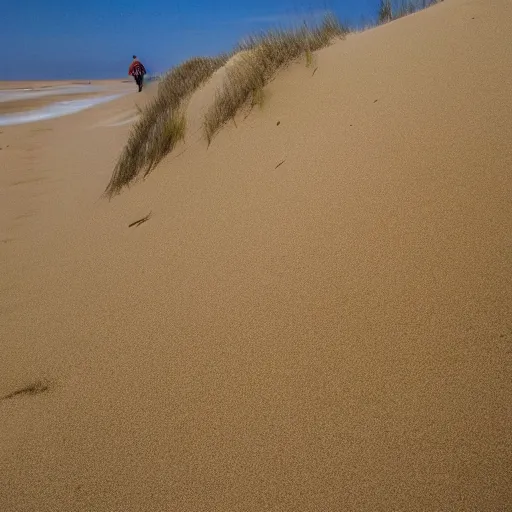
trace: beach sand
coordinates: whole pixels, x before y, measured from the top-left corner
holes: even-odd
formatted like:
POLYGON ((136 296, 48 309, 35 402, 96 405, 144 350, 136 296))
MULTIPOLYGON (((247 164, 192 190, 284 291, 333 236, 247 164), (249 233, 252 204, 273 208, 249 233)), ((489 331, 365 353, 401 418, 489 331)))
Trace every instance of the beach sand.
POLYGON ((151 88, 78 114, 35 124, 0 128, 1 281, 0 440, 0 511, 162 511, 507 510, 512 502, 511 468, 512 338, 512 114, 512 4, 506 0, 446 0, 430 9, 348 38, 316 54, 314 68, 299 63, 287 68, 265 90, 264 106, 220 131, 209 148, 197 129, 146 178, 109 202, 101 197, 131 125, 108 126, 129 117, 155 93, 151 88), (149 220, 138 226, 127 226, 151 213, 149 220))

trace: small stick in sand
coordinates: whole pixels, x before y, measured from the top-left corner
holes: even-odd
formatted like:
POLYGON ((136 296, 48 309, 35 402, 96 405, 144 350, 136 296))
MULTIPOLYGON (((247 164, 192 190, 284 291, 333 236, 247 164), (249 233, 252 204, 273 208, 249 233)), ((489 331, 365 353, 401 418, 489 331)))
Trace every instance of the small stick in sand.
POLYGON ((318 67, 316 67, 313 72, 312 75, 313 77, 314 75, 318 69, 318 67))
POLYGON ((11 393, 0 398, 2 400, 8 400, 18 396, 25 395, 35 395, 44 392, 48 390, 49 386, 47 382, 43 380, 39 380, 21 389, 15 391, 11 393))
POLYGON ((276 169, 282 165, 285 161, 284 159, 283 161, 282 161, 276 165, 275 169, 276 169))
POLYGON ((148 220, 151 216, 152 212, 151 211, 148 215, 136 221, 135 221, 128 225, 128 227, 136 226, 137 227, 148 220))

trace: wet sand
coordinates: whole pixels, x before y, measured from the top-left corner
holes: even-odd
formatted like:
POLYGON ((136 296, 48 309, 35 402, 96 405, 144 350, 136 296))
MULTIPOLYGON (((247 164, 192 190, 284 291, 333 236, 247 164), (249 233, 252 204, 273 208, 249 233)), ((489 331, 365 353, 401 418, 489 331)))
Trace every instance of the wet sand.
POLYGON ((34 98, 27 100, 20 100, 7 102, 0 102, 0 114, 11 114, 19 112, 25 112, 51 105, 57 102, 78 100, 79 99, 84 99, 94 97, 99 97, 105 94, 104 90, 103 92, 66 95, 54 95, 41 98, 34 98))
POLYGON ((57 83, 32 87, 33 83, 19 83, 21 88, 0 89, 0 127, 44 120, 70 114, 113 99, 134 91, 131 85, 118 82, 110 82, 86 84, 57 83))
POLYGON ((84 80, 76 79, 78 80, 56 81, 0 81, 0 90, 23 89, 33 89, 57 87, 69 85, 91 85, 110 86, 122 83, 131 83, 132 81, 128 77, 124 79, 112 80, 84 80))

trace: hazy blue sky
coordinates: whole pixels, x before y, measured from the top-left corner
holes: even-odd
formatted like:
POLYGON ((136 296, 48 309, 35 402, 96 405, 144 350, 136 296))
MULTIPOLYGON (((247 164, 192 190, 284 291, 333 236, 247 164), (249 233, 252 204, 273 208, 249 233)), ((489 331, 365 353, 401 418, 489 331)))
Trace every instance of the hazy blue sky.
POLYGON ((250 2, 230 0, 75 0, 21 0, 2 2, 0 42, 4 64, 0 69, 0 79, 28 79, 105 78, 125 76, 133 53, 137 54, 150 72, 161 72, 186 58, 196 55, 211 55, 230 48, 244 36, 277 25, 327 10, 333 10, 341 19, 357 24, 375 17, 378 0, 261 0, 250 2))

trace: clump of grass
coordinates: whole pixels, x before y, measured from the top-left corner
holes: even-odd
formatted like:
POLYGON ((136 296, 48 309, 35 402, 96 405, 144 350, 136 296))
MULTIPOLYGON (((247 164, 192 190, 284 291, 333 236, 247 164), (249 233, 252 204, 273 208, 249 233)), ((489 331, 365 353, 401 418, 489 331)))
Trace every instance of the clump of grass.
POLYGON ((142 110, 139 118, 133 127, 128 140, 119 158, 110 181, 105 191, 105 195, 110 198, 135 179, 141 174, 147 175, 174 147, 185 135, 185 117, 182 106, 184 101, 218 69, 226 63, 229 55, 222 55, 214 58, 193 58, 170 70, 159 83, 156 97, 142 110))
POLYGON ((261 104, 263 88, 279 69, 296 59, 304 53, 308 62, 308 53, 311 60, 311 53, 330 44, 334 38, 343 38, 348 31, 333 15, 327 15, 321 23, 311 28, 304 26, 299 29, 271 31, 258 37, 251 37, 240 44, 238 48, 239 53, 237 59, 227 71, 223 87, 217 94, 212 104, 205 114, 204 131, 209 144, 216 132, 228 121, 234 118, 237 112, 246 104, 261 104))
POLYGON ((394 12, 393 19, 397 19, 411 14, 417 11, 425 8, 434 3, 430 0, 401 0, 398 4, 398 1, 394 12))
POLYGON ((378 15, 378 23, 381 24, 406 16, 435 4, 443 0, 397 0, 393 3, 392 0, 381 0, 378 15))
POLYGON ((378 21, 380 24, 388 22, 392 20, 393 18, 393 12, 392 7, 391 0, 381 0, 380 2, 378 14, 378 21))

